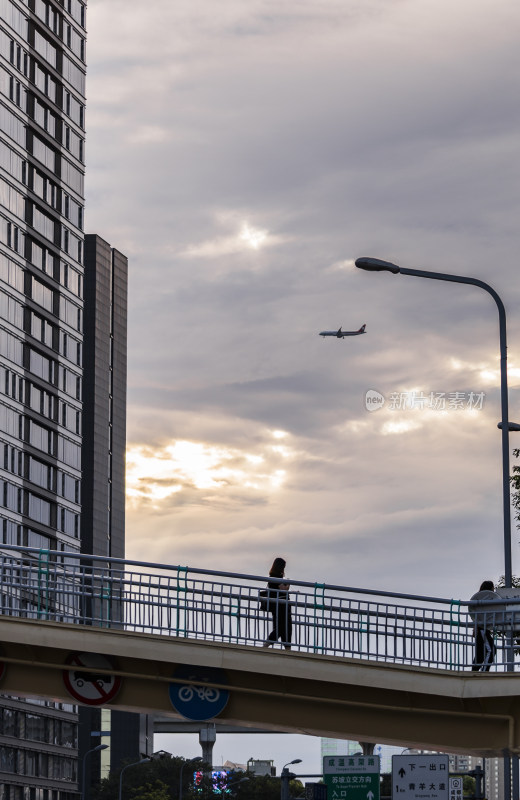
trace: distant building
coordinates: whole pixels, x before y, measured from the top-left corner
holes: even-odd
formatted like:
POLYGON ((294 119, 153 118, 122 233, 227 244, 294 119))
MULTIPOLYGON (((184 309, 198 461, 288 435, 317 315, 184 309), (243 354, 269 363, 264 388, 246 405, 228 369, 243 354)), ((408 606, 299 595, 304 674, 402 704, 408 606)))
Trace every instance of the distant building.
POLYGON ((276 770, 273 760, 262 760, 250 758, 247 763, 247 770, 256 776, 276 776, 276 770))

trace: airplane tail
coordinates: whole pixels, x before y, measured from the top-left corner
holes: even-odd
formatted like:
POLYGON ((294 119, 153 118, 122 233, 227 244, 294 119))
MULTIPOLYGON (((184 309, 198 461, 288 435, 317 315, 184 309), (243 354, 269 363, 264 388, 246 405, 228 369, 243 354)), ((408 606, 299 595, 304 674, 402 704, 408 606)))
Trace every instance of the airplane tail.
POLYGON ((364 333, 366 328, 366 324, 363 324, 359 330, 359 333, 364 333))

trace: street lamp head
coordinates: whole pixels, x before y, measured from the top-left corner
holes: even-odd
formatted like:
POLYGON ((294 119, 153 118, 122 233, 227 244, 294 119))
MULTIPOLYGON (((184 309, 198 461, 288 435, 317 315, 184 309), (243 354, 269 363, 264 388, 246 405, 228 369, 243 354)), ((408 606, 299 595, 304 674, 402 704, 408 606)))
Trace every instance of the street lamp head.
POLYGON ((93 752, 100 751, 106 749, 108 749, 109 745, 107 744, 100 744, 93 749, 93 752))
POLYGON ((368 271, 378 272, 381 271, 387 271, 398 274, 402 268, 390 262, 378 259, 367 257, 361 257, 355 260, 356 267, 368 271))
POLYGON ((288 763, 284 765, 283 769, 290 765, 297 764, 302 762, 302 759, 295 759, 290 762, 286 762, 288 763))

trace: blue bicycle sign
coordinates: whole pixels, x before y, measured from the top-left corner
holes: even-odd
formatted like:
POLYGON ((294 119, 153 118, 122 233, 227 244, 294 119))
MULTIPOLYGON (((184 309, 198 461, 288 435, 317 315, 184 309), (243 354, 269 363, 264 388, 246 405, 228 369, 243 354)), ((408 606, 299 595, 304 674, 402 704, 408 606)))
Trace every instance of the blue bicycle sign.
POLYGON ((203 721, 211 719, 217 716, 224 710, 229 698, 229 691, 221 687, 227 684, 228 680, 225 671, 219 668, 188 665, 178 665, 175 670, 173 676, 177 680, 169 685, 169 695, 173 708, 185 718, 196 721, 203 721))

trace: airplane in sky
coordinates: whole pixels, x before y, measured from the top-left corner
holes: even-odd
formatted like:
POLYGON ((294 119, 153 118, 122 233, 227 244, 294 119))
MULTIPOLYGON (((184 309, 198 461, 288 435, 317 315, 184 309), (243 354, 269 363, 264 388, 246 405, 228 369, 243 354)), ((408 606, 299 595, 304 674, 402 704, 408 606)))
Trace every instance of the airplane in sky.
POLYGON ((323 331, 318 334, 323 337, 332 336, 338 338, 343 338, 347 336, 356 336, 365 333, 366 325, 367 324, 363 324, 359 330, 355 331, 343 331, 341 326, 337 331, 323 331))

